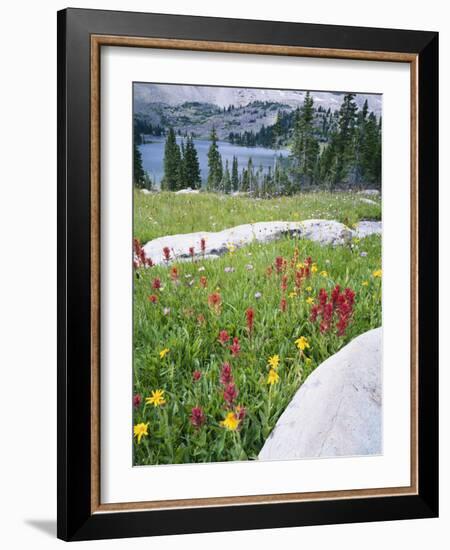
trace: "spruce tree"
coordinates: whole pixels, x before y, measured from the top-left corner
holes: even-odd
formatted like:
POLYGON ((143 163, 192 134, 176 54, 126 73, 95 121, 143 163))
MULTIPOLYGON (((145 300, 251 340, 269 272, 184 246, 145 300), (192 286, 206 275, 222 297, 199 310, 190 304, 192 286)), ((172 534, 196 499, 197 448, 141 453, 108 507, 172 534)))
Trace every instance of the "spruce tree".
POLYGON ((200 188, 201 184, 200 169, 197 152, 191 135, 187 140, 184 157, 184 162, 186 178, 186 184, 193 189, 200 188))
POLYGON ((233 156, 232 167, 231 181, 232 189, 234 192, 238 191, 239 185, 239 184, 238 161, 236 156, 233 156))
POLYGON ((137 146, 136 142, 134 142, 133 151, 133 182, 135 186, 139 188, 143 188, 145 183, 145 173, 143 169, 141 152, 137 146))
POLYGON ((315 136, 314 119, 314 103, 309 91, 305 95, 304 101, 301 109, 296 111, 292 147, 293 175, 295 183, 299 186, 304 185, 312 185, 315 181, 319 151, 319 145, 315 136))
POLYGON ((336 142, 336 171, 334 179, 334 183, 340 183, 346 180, 350 167, 352 161, 354 157, 354 143, 357 107, 354 99, 356 94, 350 93, 344 96, 343 102, 339 111, 339 130, 336 142))
POLYGON ((179 189, 182 182, 180 182, 180 172, 181 156, 180 149, 176 141, 175 133, 172 127, 170 127, 168 133, 165 144, 164 161, 164 174, 162 182, 162 189, 171 191, 179 189))
POLYGON ((209 170, 207 182, 207 187, 208 191, 213 191, 218 190, 222 180, 222 173, 223 171, 221 155, 220 155, 217 143, 217 136, 214 126, 210 136, 211 144, 208 153, 208 166, 209 170))
POLYGON ((232 188, 231 183, 231 178, 229 168, 228 160, 226 160, 225 169, 223 174, 222 183, 222 190, 223 192, 228 194, 230 193, 232 188))

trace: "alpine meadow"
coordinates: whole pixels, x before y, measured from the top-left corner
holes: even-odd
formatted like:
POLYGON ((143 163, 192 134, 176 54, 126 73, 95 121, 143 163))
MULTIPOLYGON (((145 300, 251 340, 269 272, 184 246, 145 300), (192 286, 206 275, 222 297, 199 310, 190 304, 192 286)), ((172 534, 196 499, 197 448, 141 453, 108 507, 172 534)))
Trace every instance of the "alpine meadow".
POLYGON ((373 455, 381 453, 381 359, 366 361, 364 354, 381 348, 382 245, 382 99, 381 95, 330 91, 285 90, 168 84, 133 83, 133 189, 134 207, 132 255, 133 259, 133 412, 133 465, 142 466, 231 461, 373 455), (351 376, 354 392, 343 397, 351 376))

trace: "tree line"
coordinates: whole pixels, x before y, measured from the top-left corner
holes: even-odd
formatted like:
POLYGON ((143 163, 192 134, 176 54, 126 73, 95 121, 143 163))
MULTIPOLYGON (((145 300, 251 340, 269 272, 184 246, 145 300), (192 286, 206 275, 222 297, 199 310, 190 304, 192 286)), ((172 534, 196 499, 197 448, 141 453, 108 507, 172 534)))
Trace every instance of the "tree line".
MULTIPOLYGON (((224 165, 219 149, 217 131, 212 128, 208 153, 208 171, 206 182, 206 191, 227 193, 239 191, 261 196, 271 196, 281 194, 292 194, 308 188, 319 187, 328 189, 381 184, 381 140, 382 120, 369 110, 367 100, 359 110, 353 93, 346 94, 339 110, 333 111, 315 107, 313 97, 307 92, 301 107, 291 112, 278 111, 274 125, 263 127, 258 132, 230 133, 229 141, 238 145, 258 145, 274 148, 289 148, 290 154, 286 157, 279 155, 274 162, 274 166, 264 170, 262 166, 255 167, 251 158, 239 172, 238 159, 234 156, 230 166, 227 160, 224 165)), ((164 157, 164 175, 161 188, 167 190, 176 190, 188 187, 196 190, 202 186, 198 157, 192 135, 178 145, 173 128, 169 128, 166 139, 164 157)), ((135 148, 135 178, 142 182, 142 164, 139 160, 139 151, 135 148)))

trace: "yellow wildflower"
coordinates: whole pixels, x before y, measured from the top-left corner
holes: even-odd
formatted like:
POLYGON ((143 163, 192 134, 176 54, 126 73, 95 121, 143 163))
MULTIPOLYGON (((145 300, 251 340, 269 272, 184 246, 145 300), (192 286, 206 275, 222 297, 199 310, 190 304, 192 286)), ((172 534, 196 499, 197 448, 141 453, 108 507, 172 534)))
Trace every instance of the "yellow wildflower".
POLYGON ((227 243, 227 245, 226 245, 228 250, 230 254, 230 255, 234 253, 236 249, 236 246, 232 243, 227 243))
POLYGON ((304 264, 300 262, 298 264, 297 262, 296 268, 299 270, 304 268, 304 264))
POLYGON ((164 390, 162 390, 158 389, 151 392, 151 396, 146 398, 146 404, 150 405, 153 404, 155 408, 156 407, 163 405, 167 402, 166 401, 164 397, 164 390))
POLYGON ((279 375, 273 368, 269 370, 267 381, 267 384, 272 385, 278 383, 279 379, 279 375))
POLYGON ((234 431, 238 428, 239 424, 239 420, 234 412, 228 412, 224 420, 220 422, 221 426, 225 427, 227 430, 234 431))
POLYGON ((149 423, 141 423, 134 425, 134 437, 137 437, 138 444, 140 443, 143 436, 148 436, 148 427, 149 423))
POLYGON ((376 270, 372 273, 373 277, 377 278, 381 278, 382 276, 382 269, 377 269, 379 270, 376 270))
POLYGON ((324 270, 320 272, 320 275, 325 278, 328 277, 328 272, 324 270))
POLYGON ((307 339, 303 336, 300 336, 295 342, 296 345, 299 350, 303 351, 306 349, 310 348, 310 346, 307 339))
POLYGON ((280 361, 279 354, 278 356, 277 354, 270 357, 269 356, 268 363, 271 368, 276 370, 278 368, 280 361))
POLYGON ((308 292, 312 292, 312 288, 313 287, 309 286, 304 289, 308 292))
POLYGON ((366 280, 362 282, 362 286, 368 286, 368 284, 369 284, 367 280, 366 280))
POLYGON ((170 351, 170 349, 169 348, 165 348, 159 352, 160 359, 163 359, 170 351))
POLYGON ((312 273, 316 273, 318 270, 317 264, 315 263, 314 262, 311 266, 311 271, 312 273))
POLYGON ((297 292, 294 291, 289 293, 289 298, 293 299, 294 298, 297 296, 297 292))
POLYGON ((310 305, 313 305, 314 303, 314 298, 310 297, 309 296, 306 300, 306 303, 310 305))

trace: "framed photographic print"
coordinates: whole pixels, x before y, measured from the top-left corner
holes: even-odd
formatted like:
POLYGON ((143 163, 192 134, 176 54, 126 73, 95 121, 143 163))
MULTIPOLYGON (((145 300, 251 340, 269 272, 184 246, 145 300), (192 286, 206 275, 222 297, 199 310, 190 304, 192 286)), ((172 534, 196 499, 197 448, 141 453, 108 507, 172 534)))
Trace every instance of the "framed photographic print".
POLYGON ((58 12, 58 263, 59 267, 58 432, 58 537, 75 540, 430 517, 438 515, 437 231, 438 37, 434 32, 380 29, 74 9, 58 12))

